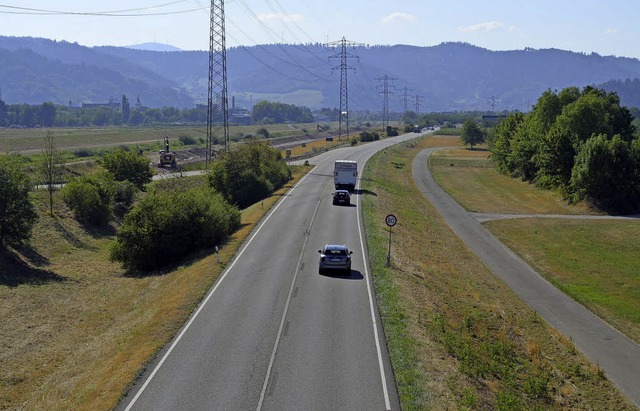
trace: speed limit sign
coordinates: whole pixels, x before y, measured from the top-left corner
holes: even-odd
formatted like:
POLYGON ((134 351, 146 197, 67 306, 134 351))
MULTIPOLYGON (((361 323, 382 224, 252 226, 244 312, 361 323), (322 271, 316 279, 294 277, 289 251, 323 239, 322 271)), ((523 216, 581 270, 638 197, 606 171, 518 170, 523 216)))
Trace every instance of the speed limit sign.
POLYGON ((396 215, 390 214, 386 216, 385 221, 387 225, 387 226, 392 227, 396 225, 397 221, 396 215))

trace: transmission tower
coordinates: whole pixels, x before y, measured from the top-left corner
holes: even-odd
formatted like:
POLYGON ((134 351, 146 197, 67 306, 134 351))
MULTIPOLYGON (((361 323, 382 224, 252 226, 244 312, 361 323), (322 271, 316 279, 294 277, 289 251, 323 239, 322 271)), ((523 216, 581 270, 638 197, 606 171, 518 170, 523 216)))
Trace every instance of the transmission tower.
POLYGON ((412 100, 414 100, 416 114, 419 114, 420 112, 420 105, 422 102, 423 101, 421 97, 417 94, 414 96, 412 96, 412 100))
POLYGON ((489 106, 491 107, 491 111, 494 112, 497 104, 497 98, 495 96, 491 96, 489 100, 489 106))
POLYGON ((340 53, 331 56, 328 58, 340 58, 340 65, 332 68, 332 70, 340 69, 340 109, 339 116, 338 139, 341 140, 343 133, 347 138, 349 134, 348 105, 348 87, 347 74, 348 70, 354 70, 353 67, 348 66, 347 59, 352 58, 358 58, 358 56, 347 52, 347 46, 355 46, 360 44, 347 40, 343 36, 342 40, 329 43, 326 45, 332 47, 339 46, 341 49, 340 53))
POLYGON ((408 110, 409 90, 406 86, 402 89, 402 96, 401 101, 403 104, 403 111, 405 114, 408 110))
POLYGON ((227 84, 226 49, 225 31, 224 0, 211 0, 210 17, 210 39, 208 85, 207 130, 206 160, 208 165, 212 157, 214 144, 224 140, 225 151, 229 151, 229 140, 227 84))
POLYGON ((383 120, 383 130, 386 130, 389 124, 389 109, 388 104, 389 94, 394 94, 393 91, 395 88, 395 86, 389 82, 393 81, 398 79, 396 78, 391 78, 386 73, 383 77, 377 78, 375 80, 384 82, 382 85, 377 86, 377 90, 381 90, 377 93, 383 95, 383 110, 382 114, 383 120))

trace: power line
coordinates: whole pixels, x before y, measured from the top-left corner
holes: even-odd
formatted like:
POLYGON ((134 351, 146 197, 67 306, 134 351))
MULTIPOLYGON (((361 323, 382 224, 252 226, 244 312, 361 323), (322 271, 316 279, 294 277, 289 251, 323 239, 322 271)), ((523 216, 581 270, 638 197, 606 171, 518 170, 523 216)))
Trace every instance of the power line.
POLYGON ((13 11, 6 11, 0 10, 0 14, 13 14, 36 15, 65 15, 88 16, 117 17, 129 17, 152 16, 183 14, 198 11, 201 9, 191 9, 163 12, 141 13, 135 13, 139 11, 150 10, 169 6, 185 2, 187 0, 181 0, 142 8, 107 11, 96 11, 82 12, 32 8, 0 4, 0 8, 5 8, 13 11))

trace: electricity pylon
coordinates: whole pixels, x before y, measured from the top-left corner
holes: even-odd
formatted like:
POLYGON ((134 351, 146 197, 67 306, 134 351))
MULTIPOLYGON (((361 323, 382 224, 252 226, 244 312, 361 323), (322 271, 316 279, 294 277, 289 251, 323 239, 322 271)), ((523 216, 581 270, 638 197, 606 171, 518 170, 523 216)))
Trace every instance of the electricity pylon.
POLYGON ((388 106, 389 94, 394 94, 395 86, 389 83, 398 79, 396 78, 391 78, 386 73, 383 77, 377 78, 374 80, 383 81, 382 85, 377 86, 377 89, 382 90, 377 93, 383 95, 383 111, 382 115, 383 119, 383 130, 386 131, 389 124, 389 108, 388 106))
POLYGON ((347 59, 352 58, 358 58, 358 56, 347 52, 347 46, 355 46, 360 44, 347 40, 343 36, 342 40, 325 44, 331 47, 339 46, 341 49, 340 53, 328 57, 331 58, 340 58, 340 64, 331 70, 335 70, 339 69, 341 74, 340 79, 340 109, 339 116, 338 139, 342 139, 343 133, 347 138, 349 134, 348 105, 348 79, 347 74, 348 70, 356 70, 352 67, 348 66, 347 59))
POLYGON ((210 17, 210 36, 207 115, 207 132, 206 163, 210 163, 212 157, 214 144, 224 140, 225 151, 229 151, 229 139, 227 83, 226 50, 224 6, 224 0, 211 0, 210 17))

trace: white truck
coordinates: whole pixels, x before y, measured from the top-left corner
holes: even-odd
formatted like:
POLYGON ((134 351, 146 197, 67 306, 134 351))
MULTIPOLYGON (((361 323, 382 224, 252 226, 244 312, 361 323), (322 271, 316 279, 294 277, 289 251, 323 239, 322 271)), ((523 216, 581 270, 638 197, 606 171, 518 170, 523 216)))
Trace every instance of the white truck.
POLYGON ((358 173, 357 168, 357 162, 352 160, 335 160, 334 177, 335 190, 343 189, 350 190, 350 191, 354 190, 356 185, 358 173))

